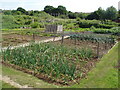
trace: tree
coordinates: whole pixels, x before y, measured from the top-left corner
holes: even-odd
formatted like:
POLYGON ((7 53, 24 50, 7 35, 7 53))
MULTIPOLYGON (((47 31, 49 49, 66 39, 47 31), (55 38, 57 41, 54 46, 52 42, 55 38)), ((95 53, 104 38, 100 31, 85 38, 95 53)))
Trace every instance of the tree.
POLYGON ((106 19, 111 20, 115 20, 117 17, 117 11, 115 7, 111 6, 112 7, 108 7, 106 10, 106 19))
POLYGON ((17 10, 12 10, 11 13, 12 15, 16 15, 17 14, 17 10))
POLYGON ((118 12, 118 18, 120 18, 120 9, 118 12))
POLYGON ((5 10, 2 12, 6 15, 11 15, 11 10, 5 10))
POLYGON ((56 8, 55 8, 52 6, 46 5, 48 6, 45 6, 44 10, 45 12, 50 14, 54 16, 63 15, 64 13, 64 16, 67 12, 66 7, 65 7, 61 5, 60 5, 56 8))
POLYGON ((24 14, 27 14, 27 11, 21 7, 19 7, 18 6, 17 11, 19 11, 24 14))
POLYGON ((28 12, 30 13, 29 14, 30 16, 34 16, 34 11, 32 10, 28 12))
POLYGON ((99 20, 104 20, 105 18, 105 10, 103 10, 100 6, 96 12, 97 16, 99 20))
POLYGON ((44 10, 45 12, 50 14, 54 12, 53 11, 54 7, 52 6, 46 5, 48 6, 45 6, 44 10))
POLYGON ((70 19, 76 19, 77 18, 77 14, 75 13, 69 13, 68 16, 70 19))
POLYGON ((92 20, 94 19, 99 20, 104 20, 105 18, 105 10, 103 10, 100 6, 97 11, 95 11, 89 15, 88 14, 87 19, 92 20))
POLYGON ((86 19, 91 20, 95 19, 98 20, 99 18, 97 14, 97 11, 95 11, 93 12, 86 17, 86 19))
POLYGON ((57 8, 60 14, 66 14, 67 12, 66 7, 65 7, 61 5, 59 5, 58 8, 57 8))

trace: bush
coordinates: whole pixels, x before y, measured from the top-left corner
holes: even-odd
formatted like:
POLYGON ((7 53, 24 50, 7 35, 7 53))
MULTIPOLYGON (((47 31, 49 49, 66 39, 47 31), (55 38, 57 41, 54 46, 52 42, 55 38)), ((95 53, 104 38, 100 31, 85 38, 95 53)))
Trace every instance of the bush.
POLYGON ((115 28, 107 29, 97 29, 93 30, 94 33, 101 34, 109 34, 116 35, 120 35, 120 28, 118 27, 113 27, 115 28))
POLYGON ((93 26, 97 28, 99 25, 100 21, 92 20, 81 20, 76 23, 80 26, 78 27, 85 28, 89 28, 93 26))
POLYGON ((93 26, 90 27, 91 30, 95 30, 96 28, 93 26))
POLYGON ((33 23, 31 25, 32 28, 38 28, 39 27, 39 23, 37 22, 33 23))
POLYGON ((103 24, 99 24, 99 28, 104 28, 109 29, 115 27, 115 25, 111 25, 103 24))
POLYGON ((96 28, 102 28, 109 29, 114 27, 118 25, 114 23, 115 24, 102 24, 101 21, 97 20, 82 20, 78 21, 78 19, 76 24, 78 24, 80 28, 89 28, 93 26, 96 28))
POLYGON ((40 28, 44 28, 44 24, 40 23, 39 26, 40 28))

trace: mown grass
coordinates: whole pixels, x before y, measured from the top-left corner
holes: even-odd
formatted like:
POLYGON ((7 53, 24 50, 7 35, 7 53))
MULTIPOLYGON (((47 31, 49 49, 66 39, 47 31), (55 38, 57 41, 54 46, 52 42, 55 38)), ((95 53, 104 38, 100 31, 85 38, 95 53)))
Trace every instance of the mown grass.
POLYGON ((113 47, 111 51, 110 49, 110 52, 104 56, 101 60, 92 71, 89 72, 87 77, 86 79, 82 79, 80 82, 80 84, 76 84, 70 87, 71 88, 118 88, 118 82, 119 84, 118 79, 118 69, 114 68, 115 65, 117 65, 118 59, 118 50, 120 50, 120 47, 118 47, 118 44, 120 44, 120 41, 114 48, 113 47))
MULTIPOLYGON (((33 76, 22 72, 9 67, 7 67, 3 65, 2 68, 2 73, 3 71, 2 75, 5 76, 3 75, 10 77, 11 79, 12 80, 20 84, 21 85, 28 85, 28 87, 41 88, 58 88, 58 86, 51 84, 45 82, 33 76)), ((5 86, 2 87, 5 88, 5 86)))
POLYGON ((8 83, 3 82, 5 81, 0 81, 0 84, 3 86, 1 88, 5 89, 6 88, 12 88, 14 90, 14 88, 17 88, 13 86, 8 83))

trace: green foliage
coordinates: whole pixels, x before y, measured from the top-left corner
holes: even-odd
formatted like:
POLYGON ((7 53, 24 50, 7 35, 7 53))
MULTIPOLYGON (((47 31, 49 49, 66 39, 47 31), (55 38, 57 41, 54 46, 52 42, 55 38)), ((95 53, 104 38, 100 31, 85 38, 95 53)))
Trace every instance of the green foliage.
POLYGON ((53 9, 55 8, 52 6, 51 6, 48 5, 44 7, 44 11, 47 13, 51 14, 53 9))
POLYGON ((27 11, 21 7, 19 7, 18 6, 17 11, 19 11, 23 14, 27 14, 27 11))
POLYGON ((2 18, 3 16, 2 21, 2 28, 5 29, 9 29, 21 27, 15 23, 15 19, 14 16, 10 15, 3 15, 2 18))
POLYGON ((37 22, 33 23, 31 25, 32 28, 39 28, 39 23, 37 22))
POLYGON ((58 16, 58 13, 60 15, 68 13, 67 12, 66 7, 60 5, 56 8, 55 8, 52 6, 47 5, 47 6, 44 7, 44 10, 45 12, 50 14, 54 16, 58 16))
POLYGON ((74 35, 70 35, 70 39, 75 39, 79 40, 86 41, 98 42, 105 43, 114 44, 115 43, 115 39, 113 37, 109 36, 98 35, 92 34, 76 34, 74 35))
POLYGON ((3 10, 2 12, 6 15, 11 15, 11 10, 3 10))
POLYGON ((106 19, 111 20, 115 20, 117 17, 117 9, 115 7, 111 6, 112 7, 108 7, 106 10, 106 19))
POLYGON ((109 23, 105 22, 105 23, 98 20, 79 20, 78 22, 78 19, 76 24, 80 26, 78 27, 85 28, 89 28, 93 26, 96 28, 104 28, 109 29, 114 27, 118 25, 118 24, 114 22, 113 24, 112 21, 107 22, 109 23))
POLYGON ((95 30, 96 28, 93 26, 90 27, 91 30, 95 30))
POLYGON ((37 73, 42 73, 48 75, 50 77, 54 77, 55 80, 58 79, 61 81, 66 82, 70 81, 81 76, 79 76, 80 74, 78 73, 82 73, 79 66, 78 59, 79 58, 81 58, 83 61, 79 63, 84 63, 88 61, 84 61, 86 59, 90 61, 93 56, 93 54, 91 50, 92 49, 83 49, 69 48, 64 46, 52 44, 50 43, 42 43, 40 44, 33 44, 24 48, 18 48, 11 50, 9 48, 5 51, 3 51, 3 59, 9 63, 17 65, 21 67, 26 68, 32 70, 37 73))
POLYGON ((73 13, 69 13, 68 16, 70 19, 76 19, 77 18, 77 14, 73 13))
POLYGON ((77 24, 79 25, 79 27, 84 28, 91 28, 89 27, 93 26, 97 28, 100 23, 100 21, 94 20, 81 20, 76 23, 77 24))
POLYGON ((87 16, 86 19, 93 20, 93 19, 100 20, 104 20, 105 18, 105 10, 103 10, 100 6, 97 11, 95 11, 87 16))
MULTIPOLYGON (((2 28, 5 29, 11 29, 23 27, 30 27, 32 23, 33 22, 34 22, 36 23, 34 24, 39 23, 38 27, 43 28, 45 24, 49 24, 49 22, 47 20, 55 18, 53 17, 48 14, 44 12, 39 12, 41 13, 37 16, 22 15, 16 15, 18 14, 14 15, 3 15, 2 22, 2 28)), ((32 26, 35 28, 34 26, 36 25, 33 25, 32 26)), ((17 12, 19 12, 18 10, 17 12)))
POLYGON ((93 30, 94 33, 101 34, 109 34, 116 35, 120 35, 120 28, 118 27, 113 27, 115 28, 107 29, 97 29, 93 30))
POLYGON ((100 20, 107 20, 105 19, 110 20, 115 20, 117 17, 117 11, 115 7, 111 6, 112 7, 109 7, 105 10, 104 10, 100 7, 101 8, 97 8, 99 9, 95 11, 87 16, 86 19, 93 20, 93 19, 100 20))

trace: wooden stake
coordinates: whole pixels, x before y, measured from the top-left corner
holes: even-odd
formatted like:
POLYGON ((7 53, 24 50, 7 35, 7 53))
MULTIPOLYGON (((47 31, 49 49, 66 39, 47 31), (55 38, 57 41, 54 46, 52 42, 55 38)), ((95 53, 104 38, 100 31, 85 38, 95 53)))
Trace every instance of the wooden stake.
POLYGON ((33 41, 35 41, 35 34, 33 32, 33 41))
POLYGON ((77 38, 75 38, 75 46, 77 42, 77 38))
POLYGON ((99 58, 99 43, 98 41, 97 50, 97 58, 99 58))
POLYGON ((62 37, 61 44, 63 44, 64 36, 63 34, 62 37))

